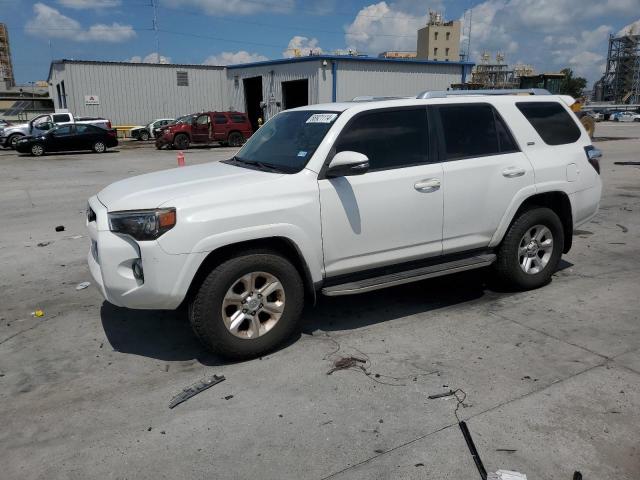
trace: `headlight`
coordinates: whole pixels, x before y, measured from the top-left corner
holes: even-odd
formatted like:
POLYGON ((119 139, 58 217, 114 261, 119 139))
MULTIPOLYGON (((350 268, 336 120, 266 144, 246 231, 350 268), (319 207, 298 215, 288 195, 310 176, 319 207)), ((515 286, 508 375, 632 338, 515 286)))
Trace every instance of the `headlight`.
POLYGON ((176 222, 176 212, 175 208, 167 208, 165 209, 147 210, 114 212, 108 214, 110 230, 116 233, 126 234, 140 241, 156 239, 175 226, 176 222))

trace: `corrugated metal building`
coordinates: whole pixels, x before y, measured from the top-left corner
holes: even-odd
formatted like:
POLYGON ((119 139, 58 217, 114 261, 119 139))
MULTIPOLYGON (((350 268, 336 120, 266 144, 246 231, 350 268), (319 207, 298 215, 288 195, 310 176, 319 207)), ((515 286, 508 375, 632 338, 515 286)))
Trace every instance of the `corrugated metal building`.
POLYGON ((253 123, 260 117, 267 119, 284 109, 310 104, 349 100, 360 95, 387 96, 410 96, 424 90, 444 90, 457 83, 463 83, 473 67, 472 63, 323 55, 283 59, 223 67, 196 65, 174 65, 63 60, 52 62, 49 77, 49 86, 56 108, 66 108, 80 116, 96 115, 109 118, 116 124, 142 124, 159 117, 174 117, 182 114, 207 110, 234 110, 247 112, 253 123))

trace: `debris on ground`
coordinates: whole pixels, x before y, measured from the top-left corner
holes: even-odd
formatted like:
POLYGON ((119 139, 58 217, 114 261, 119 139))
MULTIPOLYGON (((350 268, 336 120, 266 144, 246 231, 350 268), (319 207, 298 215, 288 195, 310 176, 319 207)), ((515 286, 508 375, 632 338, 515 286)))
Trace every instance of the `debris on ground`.
POLYGON ((39 247, 43 247, 47 246, 51 244, 51 241, 44 241, 46 242, 41 242, 36 245, 39 247))
POLYGON ((76 290, 82 290, 87 288, 90 286, 90 282, 82 282, 76 286, 76 290))
POLYGON ((43 317, 45 314, 43 310, 39 309, 38 309, 31 313, 33 317, 43 317))
POLYGON ((453 396, 455 395, 455 391, 451 390, 447 391, 449 392, 445 392, 437 394, 430 395, 429 394, 428 399, 435 399, 453 396))
MULTIPOLYGON (((469 429, 464 421, 460 421, 458 424, 461 431, 465 440, 472 457, 480 475, 483 480, 487 480, 488 478, 487 473, 471 436, 469 429)), ((501 479, 500 477, 496 477, 491 480, 508 480, 506 479, 501 479)))
POLYGON ((211 378, 197 382, 194 384, 186 388, 172 399, 169 404, 169 408, 171 409, 203 391, 225 380, 224 376, 213 375, 211 378))
POLYGON ((75 239, 80 239, 84 237, 83 235, 75 235, 66 237, 68 239, 77 240, 75 239))
POLYGON ((517 449, 499 448, 494 451, 499 452, 514 453, 518 450, 517 449))
POLYGON ((615 224, 619 227, 620 227, 623 233, 627 233, 628 232, 628 228, 626 226, 619 224, 615 224))
POLYGON ((56 226, 55 229, 56 232, 61 232, 65 230, 65 227, 62 225, 58 225, 60 226, 56 226))
POLYGON ((235 397, 233 396, 235 395, 228 395, 224 397, 225 400, 229 400, 235 397))
POLYGON ((365 364, 366 360, 362 358, 351 356, 347 357, 340 357, 336 359, 333 363, 333 367, 326 373, 329 375, 336 371, 348 369, 355 367, 365 369, 357 363, 365 364))
POLYGON ((527 476, 519 472, 514 471, 502 470, 497 470, 499 471, 489 473, 486 480, 527 480, 527 476))

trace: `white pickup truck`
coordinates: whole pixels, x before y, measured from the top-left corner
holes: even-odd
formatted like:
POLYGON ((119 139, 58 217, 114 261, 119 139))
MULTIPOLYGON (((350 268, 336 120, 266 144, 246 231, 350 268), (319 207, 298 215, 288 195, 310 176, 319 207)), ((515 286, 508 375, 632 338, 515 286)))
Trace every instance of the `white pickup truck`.
POLYGON ((229 160, 148 174, 111 184, 89 200, 87 224, 92 244, 87 260, 94 279, 107 301, 120 306, 144 309, 174 309, 186 302, 194 332, 214 352, 235 358, 261 355, 285 341, 298 326, 303 304, 320 294, 330 296, 356 294, 486 266, 512 288, 529 289, 547 285, 563 254, 571 249, 573 230, 596 215, 602 190, 598 151, 565 99, 545 92, 505 92, 427 92, 411 98, 313 105, 285 111, 272 118, 229 160))
POLYGON ((38 136, 43 134, 54 126, 74 123, 83 124, 90 124, 107 129, 111 129, 111 121, 103 118, 91 117, 75 117, 69 112, 58 112, 54 113, 39 115, 27 123, 17 124, 13 124, 4 128, 0 129, 0 146, 14 148, 19 139, 26 136, 38 136))

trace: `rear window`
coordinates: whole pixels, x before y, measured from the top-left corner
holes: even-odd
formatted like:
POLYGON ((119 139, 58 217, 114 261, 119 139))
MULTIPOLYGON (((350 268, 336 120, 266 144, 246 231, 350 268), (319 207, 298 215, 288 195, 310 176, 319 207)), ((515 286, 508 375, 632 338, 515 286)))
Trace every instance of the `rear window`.
POLYGON ((580 138, 581 132, 571 115, 557 102, 517 102, 516 106, 527 119, 547 145, 560 145, 574 143, 580 138))
POLYGON ((502 119, 492 106, 487 104, 461 104, 461 105, 438 106, 443 133, 447 160, 455 160, 516 152, 518 148, 502 119))

